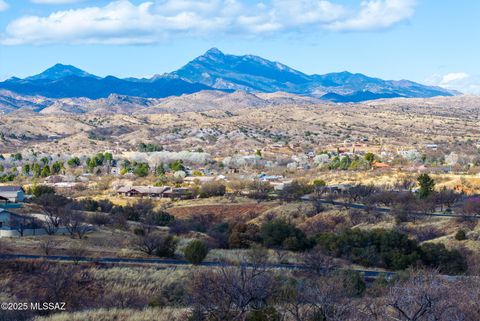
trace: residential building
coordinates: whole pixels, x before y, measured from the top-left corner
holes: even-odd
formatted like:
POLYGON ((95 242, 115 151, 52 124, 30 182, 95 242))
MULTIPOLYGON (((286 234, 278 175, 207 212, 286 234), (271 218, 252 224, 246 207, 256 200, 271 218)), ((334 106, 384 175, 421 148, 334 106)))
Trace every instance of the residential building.
POLYGON ((0 186, 0 196, 4 198, 7 198, 9 202, 17 203, 19 202, 23 202, 25 199, 25 190, 20 186, 0 186))

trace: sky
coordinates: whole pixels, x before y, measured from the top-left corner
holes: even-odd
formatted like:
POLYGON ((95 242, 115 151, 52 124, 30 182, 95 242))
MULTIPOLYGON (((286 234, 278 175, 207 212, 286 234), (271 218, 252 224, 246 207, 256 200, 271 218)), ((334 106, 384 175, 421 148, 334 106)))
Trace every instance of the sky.
POLYGON ((112 75, 119 77, 146 77, 175 70, 214 46, 228 54, 252 54, 283 63, 308 74, 320 74, 347 70, 385 79, 407 79, 431 85, 435 85, 480 95, 480 44, 478 40, 480 1, 467 0, 198 0, 0 0, 0 81, 13 76, 24 77, 36 74, 57 63, 70 64, 100 76, 112 75))

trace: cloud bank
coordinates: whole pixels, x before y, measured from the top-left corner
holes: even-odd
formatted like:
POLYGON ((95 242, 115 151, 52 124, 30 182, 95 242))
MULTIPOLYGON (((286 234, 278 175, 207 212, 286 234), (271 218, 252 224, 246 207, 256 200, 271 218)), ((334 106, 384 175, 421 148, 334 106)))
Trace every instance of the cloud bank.
MULTIPOLYGON (((409 18, 414 14, 416 0, 373 0, 363 1, 359 8, 352 8, 325 0, 271 0, 254 4, 247 4, 239 0, 178 0, 146 1, 136 5, 128 0, 116 0, 102 7, 95 6, 54 12, 47 16, 24 16, 9 23, 0 39, 2 45, 39 44, 117 44, 121 45, 134 44, 151 44, 178 37, 186 36, 215 37, 225 35, 253 36, 292 33, 310 33, 322 30, 340 32, 371 31, 389 28, 409 18)), ((32 0, 37 2, 48 3, 73 2, 72 0, 32 0)))
POLYGON ((0 0, 0 12, 7 10, 9 7, 8 3, 3 0, 0 0))
POLYGON ((88 1, 90 0, 31 0, 32 3, 41 4, 70 4, 82 2, 88 1))
POLYGON ((480 76, 474 76, 464 72, 458 72, 454 73, 449 73, 443 76, 439 75, 433 76, 433 84, 434 84, 447 89, 451 89, 459 91, 463 93, 470 94, 480 95, 480 76))

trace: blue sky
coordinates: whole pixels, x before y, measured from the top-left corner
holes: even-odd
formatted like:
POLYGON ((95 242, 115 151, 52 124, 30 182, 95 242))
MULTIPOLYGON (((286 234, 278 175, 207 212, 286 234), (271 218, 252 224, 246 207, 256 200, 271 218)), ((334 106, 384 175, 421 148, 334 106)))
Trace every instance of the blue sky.
POLYGON ((346 70, 388 79, 407 79, 480 94, 480 64, 476 63, 480 55, 480 44, 478 40, 480 1, 465 0, 449 1, 425 0, 204 0, 0 0, 0 80, 14 76, 23 77, 38 73, 56 63, 72 64, 100 76, 111 75, 122 77, 134 76, 139 77, 173 71, 211 47, 217 47, 226 53, 239 54, 253 54, 281 62, 307 73, 323 73, 346 70))

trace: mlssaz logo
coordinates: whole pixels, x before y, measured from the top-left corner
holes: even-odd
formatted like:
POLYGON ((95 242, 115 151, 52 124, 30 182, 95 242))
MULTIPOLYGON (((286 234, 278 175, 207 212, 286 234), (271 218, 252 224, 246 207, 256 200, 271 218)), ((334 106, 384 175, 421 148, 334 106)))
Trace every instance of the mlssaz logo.
POLYGON ((38 311, 66 311, 66 303, 64 302, 56 302, 58 303, 50 302, 32 302, 31 305, 31 310, 38 311))

